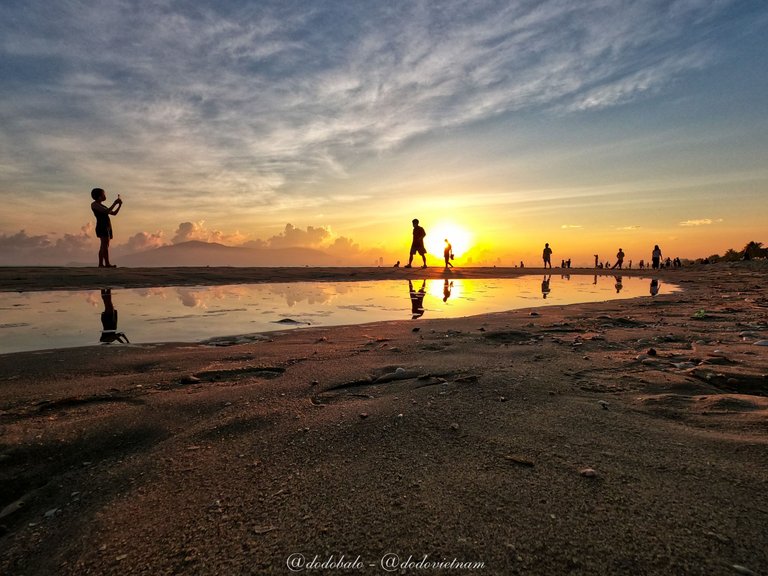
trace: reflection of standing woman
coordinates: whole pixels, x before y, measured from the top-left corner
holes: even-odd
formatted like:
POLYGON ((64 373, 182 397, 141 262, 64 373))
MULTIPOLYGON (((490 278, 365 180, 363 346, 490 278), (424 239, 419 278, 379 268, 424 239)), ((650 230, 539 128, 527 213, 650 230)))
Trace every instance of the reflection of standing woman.
POLYGON ((104 190, 100 188, 95 188, 90 192, 93 199, 91 208, 96 219, 96 235, 100 240, 100 246, 98 254, 99 260, 98 267, 116 267, 109 262, 109 243, 113 236, 111 224, 110 215, 117 215, 122 205, 122 201, 119 196, 108 209, 103 203, 106 199, 106 194, 104 190))
POLYGON ((659 283, 658 279, 653 279, 651 280, 650 287, 650 292, 651 296, 655 296, 658 294, 659 290, 659 283))
POLYGON ((658 245, 655 245, 652 254, 652 269, 659 269, 662 256, 662 253, 658 245))
POLYGON ((100 342, 107 344, 117 341, 126 343, 130 342, 123 332, 117 332, 117 320, 118 316, 117 311, 113 306, 111 294, 111 289, 101 289, 101 295, 104 306, 104 310, 101 315, 102 330, 100 342))

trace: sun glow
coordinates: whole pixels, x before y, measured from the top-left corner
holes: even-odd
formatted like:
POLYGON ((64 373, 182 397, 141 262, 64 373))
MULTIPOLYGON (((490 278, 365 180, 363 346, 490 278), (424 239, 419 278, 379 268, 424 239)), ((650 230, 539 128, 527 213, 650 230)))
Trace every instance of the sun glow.
POLYGON ((442 259, 444 251, 446 238, 450 242, 454 256, 458 259, 467 252, 472 246, 473 239, 471 233, 464 228, 452 222, 438 222, 435 226, 430 226, 427 230, 427 235, 425 239, 425 246, 429 254, 442 259))

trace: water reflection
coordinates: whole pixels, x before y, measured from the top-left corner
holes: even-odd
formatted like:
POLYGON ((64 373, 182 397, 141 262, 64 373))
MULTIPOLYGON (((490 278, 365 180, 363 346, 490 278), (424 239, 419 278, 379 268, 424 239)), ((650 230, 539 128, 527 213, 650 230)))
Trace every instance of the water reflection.
POLYGON ((443 295, 443 302, 448 302, 446 301, 450 298, 453 287, 453 281, 448 282, 450 281, 447 279, 444 280, 443 295))
POLYGON ((676 291, 676 286, 649 279, 608 275, 547 275, 504 279, 463 280, 459 279, 412 280, 408 282, 408 301, 403 298, 404 281, 323 282, 187 287, 10 293, 0 293, 0 353, 96 344, 92 328, 101 320, 100 342, 128 342, 128 333, 132 342, 197 341, 217 336, 263 332, 295 326, 355 324, 403 319, 460 317, 520 308, 649 296, 649 280, 651 296, 676 291))
POLYGON ((127 336, 122 332, 117 332, 118 313, 113 304, 111 289, 102 289, 101 294, 104 310, 101 314, 101 318, 102 330, 100 338, 100 342, 106 344, 114 342, 129 343, 127 336))
POLYGON ((408 281, 411 306, 412 319, 419 319, 425 312, 423 303, 426 292, 426 280, 422 280, 421 286, 419 290, 415 290, 412 281, 408 281))
POLYGON ((542 280, 541 285, 541 290, 543 299, 546 299, 551 292, 550 284, 551 276, 545 275, 542 280))

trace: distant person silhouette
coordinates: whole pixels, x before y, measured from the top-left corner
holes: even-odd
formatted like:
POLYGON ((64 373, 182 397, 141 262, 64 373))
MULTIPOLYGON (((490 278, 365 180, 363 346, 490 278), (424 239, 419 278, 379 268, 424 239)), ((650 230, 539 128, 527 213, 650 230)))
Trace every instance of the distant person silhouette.
POLYGON ((655 296, 658 294, 659 290, 659 283, 658 279, 653 279, 651 280, 650 285, 650 292, 651 296, 655 296))
POLYGON ((550 292, 551 292, 550 288, 550 284, 551 276, 544 275, 541 285, 541 288, 543 299, 546 299, 550 292))
POLYGON ((445 269, 448 269, 450 267, 454 267, 450 260, 454 258, 451 245, 447 238, 443 241, 445 242, 444 255, 445 265, 445 269))
POLYGON ((419 226, 419 219, 412 219, 413 231, 413 237, 410 249, 409 260, 405 268, 411 268, 413 259, 415 254, 418 253, 421 255, 423 262, 422 268, 427 268, 426 260, 425 253, 426 255, 426 250, 424 246, 424 240, 426 233, 423 227, 419 226))
POLYGON ((658 245, 655 245, 652 254, 652 269, 659 269, 662 256, 662 253, 658 245))
POLYGON ((112 205, 108 208, 102 204, 106 199, 106 194, 104 190, 100 188, 94 188, 91 192, 92 199, 91 208, 96 220, 95 234, 100 240, 100 246, 98 254, 99 267, 116 267, 110 263, 109 254, 109 247, 110 241, 113 237, 113 232, 111 224, 110 215, 117 215, 122 205, 122 201, 119 195, 112 205))
POLYGON ((101 296, 104 306, 104 310, 101 314, 102 331, 101 333, 100 342, 107 344, 117 341, 123 343, 129 343, 128 339, 123 332, 117 332, 117 322, 118 316, 117 311, 112 304, 111 289, 101 289, 101 296))
POLYGON ((638 267, 639 265, 639 269, 643 270, 645 267, 645 263, 643 259, 642 258, 639 262, 638 267))
POLYGON ((451 295, 452 290, 453 286, 453 281, 449 281, 447 278, 444 280, 443 295, 443 302, 447 302, 447 301, 451 295))
POLYGON ((616 293, 620 293, 623 288, 623 281, 622 276, 616 276, 615 279, 615 285, 616 293))
POLYGON ((542 254, 544 268, 552 268, 551 263, 551 256, 553 252, 548 243, 546 243, 542 254))
POLYGON ((423 302, 425 295, 425 280, 422 281, 422 285, 418 291, 415 290, 411 280, 409 280, 409 290, 412 308, 412 319, 417 319, 423 315, 425 311, 423 304, 423 302))
POLYGON ((599 261, 598 254, 596 254, 594 255, 595 261, 594 267, 597 268, 598 268, 599 261))
POLYGON ((395 268, 399 268, 400 266, 400 262, 399 260, 392 266, 395 268))
POLYGON ((520 268, 525 268, 524 262, 521 259, 520 264, 520 268))
POLYGON ((617 268, 621 269, 623 267, 623 263, 625 255, 625 254, 621 248, 619 248, 619 250, 616 256, 617 260, 615 264, 613 265, 613 269, 617 268))

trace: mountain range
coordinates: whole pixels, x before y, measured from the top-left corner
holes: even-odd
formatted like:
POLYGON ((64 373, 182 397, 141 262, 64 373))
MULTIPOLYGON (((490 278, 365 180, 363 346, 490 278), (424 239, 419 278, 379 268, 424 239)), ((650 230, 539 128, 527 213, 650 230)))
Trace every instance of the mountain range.
POLYGON ((341 260, 316 249, 297 247, 273 249, 267 249, 225 246, 221 244, 196 241, 188 241, 176 244, 168 245, 145 251, 124 255, 119 258, 120 266, 133 267, 213 266, 255 267, 268 266, 285 266, 289 267, 304 266, 336 266, 344 264, 341 260))

